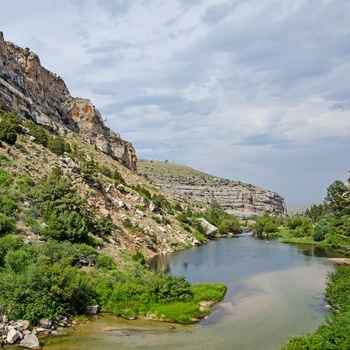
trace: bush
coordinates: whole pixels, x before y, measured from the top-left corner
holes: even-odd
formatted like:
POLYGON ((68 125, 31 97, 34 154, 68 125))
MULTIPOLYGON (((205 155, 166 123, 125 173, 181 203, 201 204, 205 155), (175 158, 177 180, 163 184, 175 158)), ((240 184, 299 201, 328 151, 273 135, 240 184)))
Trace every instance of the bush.
POLYGON ((262 216, 257 218, 255 223, 252 227, 252 228, 256 233, 259 236, 268 235, 276 233, 278 230, 278 224, 277 219, 273 217, 266 214, 262 216))
POLYGON ((291 230, 291 234, 295 237, 306 237, 311 235, 312 231, 312 225, 308 219, 303 219, 301 222, 301 224, 297 226, 294 230, 291 230))
POLYGON ((111 270, 115 269, 117 267, 116 264, 113 259, 109 256, 105 254, 99 254, 99 255, 96 261, 96 267, 100 269, 104 269, 111 270))
POLYGON ((103 216, 100 216, 95 222, 93 226, 94 226, 94 233, 95 233, 100 236, 108 236, 112 234, 118 227, 117 225, 112 222, 114 221, 112 221, 107 218, 103 216))
POLYGON ((126 183, 124 179, 118 170, 115 170, 112 175, 112 179, 115 180, 116 185, 117 184, 121 184, 125 185, 126 183))
POLYGON ((50 137, 48 141, 48 148, 54 153, 58 155, 63 155, 65 151, 66 152, 69 153, 71 150, 70 146, 62 137, 58 136, 59 137, 50 137))
POLYGON ((312 232, 312 238, 316 241, 321 241, 325 239, 325 236, 328 232, 329 227, 328 226, 327 221, 323 220, 320 220, 322 221, 316 223, 314 228, 312 232))
POLYGON ((0 140, 1 140, 9 144, 15 144, 17 139, 17 133, 21 132, 21 128, 22 120, 18 115, 16 112, 7 112, 9 113, 5 113, 0 116, 0 140))
POLYGON ((47 133, 43 127, 34 123, 33 121, 29 120, 24 123, 24 126, 28 128, 30 132, 31 135, 35 138, 35 142, 44 146, 45 147, 47 147, 49 138, 47 133))
POLYGON ((9 217, 2 213, 0 213, 0 237, 4 236, 5 235, 14 231, 15 227, 14 219, 9 217))
POLYGON ((5 235, 4 237, 0 238, 0 267, 4 267, 4 259, 6 255, 9 251, 13 251, 21 248, 25 245, 20 237, 14 237, 10 235, 5 235))
POLYGON ((231 233, 235 234, 243 232, 242 231, 242 227, 240 222, 235 216, 231 215, 219 222, 218 228, 221 235, 222 234, 226 234, 231 233))
POLYGON ((54 168, 51 174, 47 177, 45 177, 39 182, 35 192, 35 203, 38 205, 40 213, 46 225, 42 232, 42 234, 48 237, 59 240, 68 240, 72 242, 87 242, 90 228, 93 227, 93 218, 87 209, 85 201, 81 198, 73 187, 71 182, 68 178, 63 176, 62 171, 58 168, 54 168))
POLYGON ((140 264, 144 266, 146 264, 146 260, 145 257, 142 252, 138 251, 133 255, 132 254, 132 259, 135 261, 139 262, 140 264))
POLYGON ((76 211, 69 211, 67 210, 59 212, 54 212, 45 222, 47 226, 41 231, 41 235, 60 241, 67 240, 71 242, 87 242, 89 230, 88 225, 83 215, 76 211))

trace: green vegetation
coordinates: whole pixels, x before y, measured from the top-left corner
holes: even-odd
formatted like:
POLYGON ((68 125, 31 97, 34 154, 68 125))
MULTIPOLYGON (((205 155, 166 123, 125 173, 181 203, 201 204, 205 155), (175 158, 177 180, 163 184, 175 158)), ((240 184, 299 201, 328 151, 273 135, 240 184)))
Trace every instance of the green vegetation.
POLYGON ((10 317, 16 319, 23 318, 34 322, 44 317, 54 317, 60 314, 69 315, 82 313, 87 305, 98 303, 103 311, 110 312, 122 317, 135 317, 151 315, 156 315, 160 318, 178 322, 190 322, 194 318, 202 317, 210 311, 200 311, 198 303, 205 300, 216 301, 221 300, 226 290, 225 286, 219 285, 197 285, 191 286, 184 278, 160 274, 154 275, 143 267, 144 262, 142 254, 137 254, 135 259, 130 260, 127 269, 119 269, 113 259, 104 254, 98 254, 97 250, 87 245, 66 242, 62 243, 51 239, 41 245, 24 244, 21 239, 7 234, 0 241, 0 309, 6 310, 10 317), (86 271, 78 268, 78 264, 82 261, 86 261, 92 266, 96 265, 97 269, 86 271), (186 309, 186 313, 181 312, 186 309))
MULTIPOLYGON (((320 244, 334 248, 345 256, 350 256, 350 188, 340 181, 336 181, 327 188, 327 195, 323 204, 317 205, 313 205, 310 209, 306 210, 303 216, 292 218, 286 221, 287 228, 283 231, 282 235, 285 241, 290 241, 307 242, 314 244, 320 244)), ((350 284, 350 265, 338 265, 333 273, 329 273, 329 279, 326 290, 326 299, 332 307, 331 314, 325 321, 314 333, 303 336, 293 336, 289 337, 288 342, 280 349, 285 350, 323 350, 350 349, 350 300, 349 296, 350 284)))
POLYGON ((253 224, 251 228, 259 237, 266 236, 274 235, 278 230, 279 225, 277 219, 274 217, 267 214, 264 215, 255 219, 255 224, 253 224))
POLYGON ((52 152, 58 155, 63 155, 66 151, 68 154, 71 150, 69 143, 67 143, 63 137, 50 135, 43 127, 37 124, 30 120, 24 122, 18 115, 15 111, 4 113, 0 113, 0 141, 3 141, 11 145, 15 144, 17 140, 17 135, 21 133, 23 128, 27 128, 30 134, 35 138, 35 142, 44 146, 49 148, 52 152))
POLYGON ((21 127, 22 120, 21 119, 16 112, 11 111, 11 112, 4 113, 0 114, 0 141, 3 141, 11 145, 15 144, 17 139, 17 134, 21 132, 22 128, 21 127))
POLYGON ((218 227, 218 234, 224 235, 229 233, 233 233, 233 234, 242 232, 242 226, 239 220, 233 215, 227 213, 216 201, 212 201, 210 207, 203 213, 202 217, 215 226, 218 227))
POLYGON ((203 218, 211 224, 218 228, 218 235, 236 234, 242 232, 242 227, 241 223, 235 215, 229 214, 214 200, 210 205, 205 211, 201 211, 197 212, 193 211, 189 208, 181 211, 176 217, 177 220, 181 222, 183 227, 188 231, 193 233, 199 241, 203 241, 207 240, 204 235, 205 231, 198 219, 203 218))
MULTIPOLYGON (((86 202, 79 194, 70 177, 64 174, 60 168, 54 167, 51 173, 35 181, 29 175, 9 172, 7 168, 0 168, 0 310, 12 319, 27 319, 34 322, 47 317, 53 318, 59 315, 75 315, 83 313, 87 305, 98 304, 102 311, 125 317, 154 317, 171 321, 188 323, 209 313, 209 309, 202 310, 199 302, 206 301, 211 304, 222 299, 226 291, 225 285, 211 285, 193 286, 183 278, 160 274, 154 275, 145 268, 145 256, 140 252, 118 261, 95 247, 96 236, 101 238, 99 246, 103 245, 103 241, 115 231, 124 231, 107 218, 98 216, 90 210, 86 202), (39 235, 41 240, 36 243, 24 243, 22 233, 15 224, 19 221, 23 222, 28 233, 39 235)), ((118 171, 95 163, 86 165, 85 171, 91 170, 92 177, 102 174, 121 184, 122 178, 118 171)), ((163 196, 142 190, 156 206, 159 212, 174 210, 169 202, 163 196)), ((143 232, 142 228, 133 224, 129 218, 122 223, 129 232, 143 232)), ((8 164, 7 157, 2 157, 1 161, 8 164)), ((157 240, 157 236, 151 236, 152 242, 157 240)), ((191 211, 187 209, 187 215, 192 215, 191 211)), ((164 217, 161 222, 169 220, 164 217)))

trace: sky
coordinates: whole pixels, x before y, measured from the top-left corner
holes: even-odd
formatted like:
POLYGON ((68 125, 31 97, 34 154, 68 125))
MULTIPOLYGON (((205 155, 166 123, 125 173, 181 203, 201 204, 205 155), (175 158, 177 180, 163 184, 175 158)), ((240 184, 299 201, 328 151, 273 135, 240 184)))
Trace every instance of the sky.
POLYGON ((227 179, 249 183, 279 193, 289 206, 322 201, 326 195, 328 186, 336 180, 347 181, 350 168, 350 0, 73 0, 0 0, 0 29, 4 34, 5 39, 38 54, 42 65, 63 78, 72 96, 90 99, 100 112, 107 126, 134 145, 138 158, 162 160, 179 163, 227 179))

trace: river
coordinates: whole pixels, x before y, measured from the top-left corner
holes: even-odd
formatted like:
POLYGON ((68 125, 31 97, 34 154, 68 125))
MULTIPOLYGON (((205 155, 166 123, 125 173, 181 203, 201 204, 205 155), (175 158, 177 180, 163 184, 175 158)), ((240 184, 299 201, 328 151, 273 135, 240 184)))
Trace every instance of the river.
POLYGON ((171 254, 158 256, 150 261, 151 269, 161 270, 171 274, 185 276, 191 283, 200 282, 218 282, 226 284, 228 288, 224 300, 215 306, 211 315, 197 324, 187 326, 160 322, 137 320, 131 321, 109 316, 96 316, 92 322, 79 325, 68 330, 66 335, 58 337, 51 337, 44 340, 44 349, 84 350, 127 349, 174 349, 191 350, 195 349, 208 350, 216 349, 245 350, 276 350, 285 342, 289 334, 303 334, 314 331, 322 322, 328 311, 325 307, 324 294, 327 273, 333 270, 335 264, 328 259, 337 256, 330 250, 315 246, 283 244, 276 240, 259 239, 248 235, 242 235, 237 238, 221 238, 201 246, 171 254))

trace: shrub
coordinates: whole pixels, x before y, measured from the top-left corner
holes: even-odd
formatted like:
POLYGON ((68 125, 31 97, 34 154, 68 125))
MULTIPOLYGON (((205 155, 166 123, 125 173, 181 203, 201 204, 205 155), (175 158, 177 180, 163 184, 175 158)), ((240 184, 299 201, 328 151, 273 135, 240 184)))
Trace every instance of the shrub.
POLYGON ((96 267, 100 269, 104 269, 111 270, 116 268, 116 264, 113 259, 109 256, 105 254, 99 254, 99 255, 96 261, 96 267))
POLYGON ((0 266, 3 267, 4 265, 4 259, 6 255, 9 251, 11 251, 19 249, 25 245, 20 237, 14 237, 10 235, 5 235, 4 237, 0 238, 0 266))
POLYGON ((54 153, 58 155, 63 155, 65 151, 66 152, 69 153, 71 150, 70 146, 62 137, 58 136, 59 137, 50 137, 48 141, 48 148, 54 153))
POLYGON ((312 238, 316 241, 321 241, 325 239, 325 236, 328 232, 328 225, 326 221, 325 220, 321 220, 321 221, 316 223, 314 228, 312 232, 312 238))
POLYGON ((85 201, 81 198, 73 187, 71 182, 68 178, 63 176, 62 171, 58 168, 54 168, 52 172, 48 177, 44 177, 38 184, 35 194, 35 203, 38 205, 40 213, 47 226, 43 229, 42 234, 48 237, 59 240, 68 240, 72 242, 87 242, 89 230, 93 225, 93 219, 87 209, 85 201))
POLYGON ((46 227, 40 232, 44 236, 49 237, 60 241, 67 240, 71 242, 83 242, 87 241, 88 235, 88 224, 83 215, 76 211, 71 211, 66 210, 59 212, 55 212, 48 218, 46 218, 46 227))
POLYGON ((12 176, 2 168, 0 168, 0 188, 8 188, 10 185, 12 180, 12 176))
POLYGON ((228 217, 224 219, 219 223, 218 227, 220 234, 225 234, 232 233, 234 234, 243 232, 242 231, 242 227, 239 221, 236 217, 231 215, 231 216, 228 217))
POLYGON ((145 265, 146 264, 146 260, 145 257, 142 252, 138 251, 133 255, 132 254, 132 259, 135 261, 139 262, 141 265, 145 265))
POLYGON ((1 237, 9 233, 14 232, 12 231, 16 228, 15 227, 14 219, 9 217, 2 213, 0 213, 0 237, 1 237))
POLYGON ((273 217, 266 214, 262 216, 257 218, 255 223, 252 227, 252 228, 257 234, 259 236, 272 234, 278 231, 278 225, 277 220, 273 217))
POLYGON ((22 120, 18 115, 16 112, 9 112, 1 115, 0 124, 0 140, 1 140, 9 144, 15 144, 17 139, 17 133, 21 132, 21 126, 22 120))
POLYGON ((118 227, 117 225, 113 223, 113 221, 103 216, 100 216, 95 222, 93 226, 94 226, 94 233, 95 233, 101 236, 108 236, 112 234, 118 227))
POLYGON ((112 177, 113 181, 114 179, 116 184, 121 184, 125 185, 126 183, 123 177, 118 170, 115 170, 113 173, 112 177))
POLYGON ((24 123, 24 126, 28 128, 30 132, 31 135, 35 138, 35 142, 44 146, 45 147, 47 147, 49 138, 47 133, 43 127, 34 123, 33 121, 29 120, 24 123))

